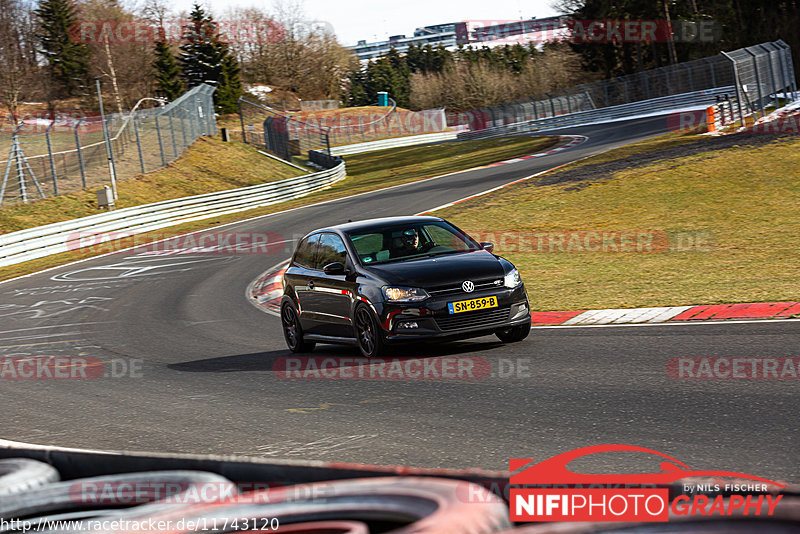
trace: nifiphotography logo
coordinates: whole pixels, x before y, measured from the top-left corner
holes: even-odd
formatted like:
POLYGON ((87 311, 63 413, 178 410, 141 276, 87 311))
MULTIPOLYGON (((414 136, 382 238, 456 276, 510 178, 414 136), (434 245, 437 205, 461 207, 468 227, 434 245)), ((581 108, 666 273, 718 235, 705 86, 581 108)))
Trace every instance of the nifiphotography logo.
POLYGON ((579 448, 539 462, 531 459, 510 459, 511 470, 509 500, 511 522, 591 521, 596 522, 667 522, 671 517, 692 516, 739 516, 772 515, 783 495, 750 493, 768 492, 768 486, 784 488, 782 484, 764 478, 737 472, 710 470, 695 470, 675 458, 651 449, 631 445, 609 444, 579 448), (661 472, 632 474, 581 474, 568 469, 566 464, 588 455, 608 452, 637 452, 661 456, 661 472), (708 484, 696 487, 684 485, 681 494, 671 499, 668 485, 688 477, 724 477, 737 479, 736 483, 708 484), (702 491, 725 492, 726 495, 711 496, 697 493, 702 491), (737 492, 748 493, 747 495, 731 494, 737 492), (753 483, 742 483, 741 478, 753 483))

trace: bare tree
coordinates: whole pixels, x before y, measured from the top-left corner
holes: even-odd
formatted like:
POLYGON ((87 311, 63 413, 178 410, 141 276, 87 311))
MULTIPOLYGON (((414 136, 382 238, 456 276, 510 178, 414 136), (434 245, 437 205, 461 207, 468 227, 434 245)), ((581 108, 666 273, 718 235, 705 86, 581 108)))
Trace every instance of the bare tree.
POLYGON ((227 15, 230 20, 243 21, 247 27, 259 27, 262 31, 243 34, 244 39, 234 39, 232 47, 242 66, 245 80, 249 82, 270 84, 291 92, 304 99, 338 99, 341 93, 343 81, 358 62, 350 51, 339 44, 329 26, 323 22, 310 20, 304 13, 302 4, 294 0, 283 0, 275 3, 275 13, 271 14, 258 8, 237 9, 229 10, 227 15))
MULTIPOLYGON (((98 30, 94 35, 95 39, 90 45, 92 52, 91 69, 93 74, 110 83, 112 91, 112 96, 116 110, 120 112, 131 107, 141 98, 153 96, 154 79, 151 65, 153 60, 152 45, 149 38, 155 35, 155 30, 137 33, 133 31, 104 32, 100 29, 104 23, 111 23, 108 27, 113 28, 122 23, 132 23, 135 19, 134 13, 128 10, 114 0, 89 0, 81 4, 81 17, 87 21, 95 21, 98 30)), ((136 25, 141 25, 144 21, 138 20, 136 25)))
POLYGON ((557 89, 563 89, 586 81, 587 74, 581 70, 580 57, 565 46, 550 46, 544 52, 528 58, 519 75, 492 65, 485 61, 473 63, 462 60, 440 73, 416 73, 411 76, 411 108, 416 109, 424 109, 445 106, 449 109, 463 111, 495 105, 519 98, 528 97, 557 89))
POLYGON ((41 80, 40 70, 36 61, 34 27, 31 6, 22 4, 19 0, 0 0, 0 103, 8 110, 14 123, 18 121, 20 104, 23 100, 38 97, 41 80))

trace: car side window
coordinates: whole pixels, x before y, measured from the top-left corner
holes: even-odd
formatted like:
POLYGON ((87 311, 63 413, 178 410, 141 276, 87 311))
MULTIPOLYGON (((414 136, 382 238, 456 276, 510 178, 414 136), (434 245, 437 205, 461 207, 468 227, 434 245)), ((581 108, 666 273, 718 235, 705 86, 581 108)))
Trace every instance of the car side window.
POLYGON ((295 255, 294 262, 299 265, 308 268, 314 268, 318 242, 319 240, 319 234, 315 234, 304 239, 299 245, 295 255))
POLYGON ((330 233, 321 234, 315 265, 317 269, 323 269, 325 265, 336 262, 346 264, 346 258, 347 254, 344 242, 338 235, 330 233))
POLYGON ((434 247, 446 247, 454 250, 465 251, 471 249, 468 243, 459 235, 437 225, 432 224, 428 225, 424 225, 424 229, 432 237, 434 247))

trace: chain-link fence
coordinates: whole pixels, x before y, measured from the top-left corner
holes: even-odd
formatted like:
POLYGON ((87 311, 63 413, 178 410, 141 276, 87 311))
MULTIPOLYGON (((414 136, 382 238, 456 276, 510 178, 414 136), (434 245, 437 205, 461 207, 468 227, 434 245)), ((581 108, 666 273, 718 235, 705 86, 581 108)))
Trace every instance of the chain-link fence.
POLYGON ((424 110, 416 112, 399 109, 391 99, 389 108, 375 107, 374 112, 361 109, 344 109, 333 112, 307 113, 300 118, 287 115, 267 106, 240 97, 239 101, 242 135, 245 142, 262 147, 285 159, 304 154, 311 150, 329 150, 331 146, 338 146, 404 136, 440 132, 447 129, 445 114, 443 109, 424 110))
POLYGON ((244 142, 267 150, 281 158, 290 161, 293 156, 300 155, 310 150, 331 148, 328 129, 315 124, 305 122, 279 112, 273 108, 239 97, 239 110, 242 138, 244 142))
POLYGON ((500 105, 460 113, 454 112, 448 113, 448 126, 475 131, 510 124, 554 117, 567 114, 692 93, 701 94, 706 91, 723 92, 729 90, 751 112, 763 108, 767 101, 780 93, 792 93, 796 87, 792 69, 791 50, 782 40, 718 55, 582 85, 513 101, 500 105))
POLYGON ((179 157, 190 144, 202 135, 215 135, 217 130, 212 97, 215 87, 203 84, 190 90, 174 101, 161 107, 136 111, 128 114, 114 114, 107 116, 105 122, 98 115, 81 118, 24 121, 5 133, 0 133, 0 203, 25 202, 78 190, 111 184, 111 173, 119 180, 160 169, 179 157))

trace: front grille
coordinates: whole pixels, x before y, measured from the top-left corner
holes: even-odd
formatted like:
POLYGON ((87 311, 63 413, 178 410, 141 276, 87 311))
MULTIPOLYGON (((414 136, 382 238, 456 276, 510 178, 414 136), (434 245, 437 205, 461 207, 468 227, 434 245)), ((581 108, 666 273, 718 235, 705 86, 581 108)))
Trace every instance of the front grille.
MULTIPOLYGON (((461 283, 444 286, 437 286, 427 290, 430 295, 439 296, 453 294, 458 294, 469 295, 469 293, 464 292, 461 286, 461 283)), ((496 279, 492 279, 473 280, 475 287, 475 291, 500 288, 503 284, 503 278, 496 279)))
POLYGON ((443 331, 451 331, 465 328, 491 326, 496 324, 499 325, 503 323, 508 319, 510 311, 510 306, 500 308, 467 312, 445 316, 436 317, 435 320, 439 328, 443 331))

